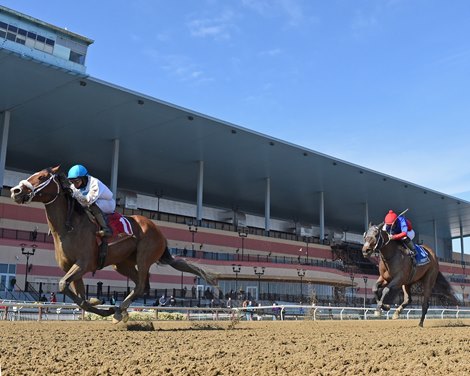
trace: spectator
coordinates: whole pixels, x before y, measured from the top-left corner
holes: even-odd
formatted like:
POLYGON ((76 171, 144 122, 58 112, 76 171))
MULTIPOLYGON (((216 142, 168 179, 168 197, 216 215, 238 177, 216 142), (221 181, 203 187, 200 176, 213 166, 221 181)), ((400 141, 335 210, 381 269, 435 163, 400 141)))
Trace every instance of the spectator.
POLYGON ((52 303, 56 303, 57 301, 57 300, 56 296, 54 292, 51 292, 50 301, 52 303))
POLYGON ((233 308, 233 303, 231 297, 229 297, 226 304, 226 307, 229 309, 233 308))
POLYGON ((161 307, 166 306, 167 302, 167 300, 165 294, 163 294, 160 298, 158 302, 161 307))
POLYGON ((169 306, 171 307, 175 307, 176 305, 176 300, 173 295, 171 296, 170 297, 169 302, 169 306))
POLYGON ((273 317, 272 315, 273 320, 279 320, 280 318, 280 313, 281 309, 277 304, 275 301, 273 304, 272 313, 273 311, 273 317))

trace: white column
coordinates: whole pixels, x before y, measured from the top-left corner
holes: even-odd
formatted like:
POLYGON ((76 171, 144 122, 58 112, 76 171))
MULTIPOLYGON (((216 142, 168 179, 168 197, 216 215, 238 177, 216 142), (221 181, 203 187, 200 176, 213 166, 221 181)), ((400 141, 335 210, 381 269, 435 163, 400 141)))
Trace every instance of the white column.
POLYGON ((463 265, 464 259, 464 242, 463 231, 462 224, 460 224, 460 236, 461 254, 461 261, 463 265))
POLYGON ((266 183, 265 202, 265 233, 268 234, 270 230, 270 177, 266 177, 266 183))
POLYGON ((436 221, 437 220, 433 219, 433 223, 434 241, 434 250, 437 257, 438 254, 438 245, 437 232, 437 228, 436 221))
POLYGON ((117 186, 118 172, 119 158, 119 154, 120 140, 118 139, 113 139, 113 152, 112 159, 111 178, 110 190, 113 192, 115 199, 117 195, 117 186))
POLYGON ((199 161, 198 181, 197 182, 197 208, 196 219, 199 224, 202 219, 203 192, 204 167, 204 161, 199 161))
POLYGON ((0 156, 0 194, 3 187, 4 180, 4 176, 6 161, 6 155, 8 142, 8 138, 10 123, 11 114, 10 111, 5 111, 3 114, 3 118, 2 127, 0 130, 1 137, 0 156))
POLYGON ((365 231, 367 231, 369 227, 369 216, 368 207, 368 203, 366 200, 365 205, 364 222, 364 227, 365 231))
POLYGON ((324 213, 324 193, 322 190, 320 193, 320 198, 319 207, 320 205, 319 214, 320 234, 320 239, 322 242, 325 238, 325 232, 324 213))

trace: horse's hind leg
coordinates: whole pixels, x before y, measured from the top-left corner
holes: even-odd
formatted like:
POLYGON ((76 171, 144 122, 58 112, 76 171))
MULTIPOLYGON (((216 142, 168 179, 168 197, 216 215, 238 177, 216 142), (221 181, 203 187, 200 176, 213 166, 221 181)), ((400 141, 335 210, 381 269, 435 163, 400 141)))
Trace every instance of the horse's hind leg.
MULTIPOLYGON (((83 279, 79 279, 71 282, 71 286, 77 296, 83 299, 86 299, 85 287, 84 284, 83 279)), ((90 304, 94 306, 102 304, 102 303, 99 299, 95 298, 91 298, 87 300, 90 304)))
POLYGON ((131 279, 135 284, 135 288, 131 290, 129 294, 120 305, 113 317, 113 322, 117 323, 121 321, 127 322, 128 318, 127 310, 131 303, 139 296, 144 292, 146 286, 149 284, 148 279, 148 273, 139 272, 136 268, 135 262, 132 260, 126 260, 114 266, 115 270, 121 274, 131 279), (142 277, 144 278, 142 282, 142 277))
POLYGON ((404 295, 404 300, 394 313, 392 319, 398 319, 398 318, 400 314, 403 310, 411 301, 411 299, 410 286, 407 286, 403 285, 402 288, 404 295))
POLYGON ((428 275, 421 281, 423 286, 423 295, 422 312, 419 324, 420 327, 423 327, 424 320, 428 310, 429 306, 429 302, 432 292, 432 287, 435 283, 437 277, 437 273, 433 273, 433 274, 428 273, 428 275))

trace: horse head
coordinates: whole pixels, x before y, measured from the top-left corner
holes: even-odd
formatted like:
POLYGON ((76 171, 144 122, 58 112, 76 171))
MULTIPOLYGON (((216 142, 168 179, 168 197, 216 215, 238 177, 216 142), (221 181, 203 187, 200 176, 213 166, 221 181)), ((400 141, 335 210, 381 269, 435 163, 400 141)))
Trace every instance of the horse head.
POLYGON ((377 225, 369 224, 369 228, 364 234, 364 244, 362 248, 363 257, 368 258, 374 252, 378 251, 385 244, 384 240, 382 236, 382 229, 383 223, 377 225))
POLYGON ((47 205, 53 202, 59 195, 61 191, 62 185, 59 175, 59 171, 60 165, 52 168, 48 168, 35 173, 25 180, 20 181, 19 184, 11 189, 11 197, 17 204, 26 204, 32 201, 42 202, 47 205))

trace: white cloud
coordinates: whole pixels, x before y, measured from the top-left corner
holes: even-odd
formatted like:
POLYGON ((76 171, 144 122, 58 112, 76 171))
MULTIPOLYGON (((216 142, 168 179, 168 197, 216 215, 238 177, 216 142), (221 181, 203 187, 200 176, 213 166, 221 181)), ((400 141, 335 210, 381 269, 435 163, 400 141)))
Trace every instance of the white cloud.
POLYGON ((200 18, 191 20, 188 24, 188 27, 192 36, 204 38, 209 37, 216 39, 216 40, 229 39, 231 38, 231 34, 236 28, 233 22, 234 14, 232 11, 224 11, 220 16, 211 18, 200 18))

